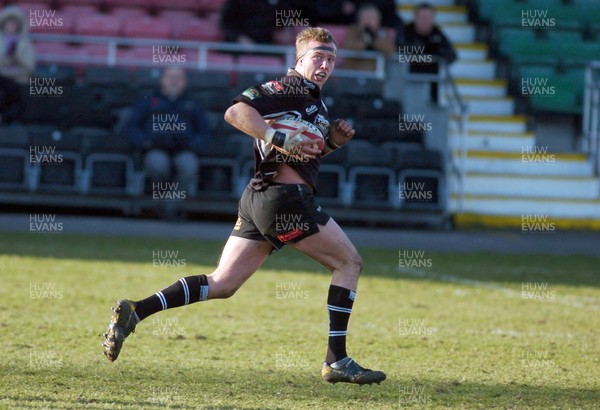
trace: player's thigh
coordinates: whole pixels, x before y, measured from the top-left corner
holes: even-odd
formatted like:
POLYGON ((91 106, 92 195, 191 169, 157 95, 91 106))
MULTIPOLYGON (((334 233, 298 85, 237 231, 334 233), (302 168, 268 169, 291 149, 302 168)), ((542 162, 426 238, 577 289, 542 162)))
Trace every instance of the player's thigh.
POLYGON ((347 267, 359 271, 362 269, 362 260, 355 247, 344 232, 335 221, 332 217, 325 225, 319 225, 319 232, 290 245, 294 248, 312 258, 327 268, 331 271, 338 270, 347 267))
POLYGON ((235 236, 230 236, 222 252, 217 268, 209 278, 209 284, 231 290, 237 290, 248 278, 254 274, 270 254, 272 247, 268 242, 248 239, 235 236))

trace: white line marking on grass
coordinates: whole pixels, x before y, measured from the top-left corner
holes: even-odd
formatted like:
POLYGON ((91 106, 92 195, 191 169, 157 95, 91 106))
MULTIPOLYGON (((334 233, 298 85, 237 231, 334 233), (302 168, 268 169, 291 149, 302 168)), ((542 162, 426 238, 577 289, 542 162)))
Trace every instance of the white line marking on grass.
MULTIPOLYGON (((470 279, 462 278, 457 276, 429 271, 424 271, 412 268, 397 268, 398 271, 413 277, 426 278, 462 285, 489 289, 499 291, 510 297, 524 300, 528 300, 523 297, 523 293, 507 287, 505 287, 493 282, 486 282, 470 279)), ((578 308, 583 308, 596 311, 600 311, 600 306, 596 305, 597 299, 585 296, 581 297, 573 295, 565 295, 561 296, 555 295, 556 296, 553 300, 563 305, 578 308)))

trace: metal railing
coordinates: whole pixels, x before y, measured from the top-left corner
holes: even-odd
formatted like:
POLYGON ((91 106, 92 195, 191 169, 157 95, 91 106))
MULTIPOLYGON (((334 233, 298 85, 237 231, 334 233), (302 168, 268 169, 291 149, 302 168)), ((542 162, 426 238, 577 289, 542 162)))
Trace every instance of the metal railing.
POLYGON ((585 74, 584 105, 582 130, 584 138, 584 150, 594 162, 594 169, 595 175, 600 175, 600 81, 600 61, 592 61, 586 67, 585 74))
POLYGON ((454 138, 449 137, 452 162, 452 171, 458 176, 458 191, 459 199, 457 209, 458 212, 462 212, 464 201, 464 184, 466 172, 468 124, 468 107, 461 97, 453 77, 451 74, 448 64, 444 63, 440 65, 440 72, 442 75, 442 82, 444 89, 448 90, 448 101, 451 112, 450 120, 455 122, 458 133, 458 146, 454 146, 454 138))
POLYGON ((458 134, 457 140, 447 133, 448 148, 450 160, 449 168, 449 173, 456 175, 458 182, 457 188, 458 194, 457 212, 461 212, 463 208, 465 192, 464 185, 466 171, 467 149, 468 122, 469 120, 468 107, 462 98, 459 92, 454 79, 451 74, 449 66, 444 60, 436 59, 434 55, 429 63, 439 63, 439 69, 437 73, 412 73, 408 64, 403 65, 403 76, 405 81, 418 82, 436 82, 438 85, 438 90, 439 104, 448 106, 448 116, 449 122, 454 124, 458 134))
MULTIPOLYGON (((102 56, 70 55, 57 55, 38 53, 38 60, 42 62, 62 64, 100 64, 109 66, 124 65, 132 65, 146 67, 160 67, 168 64, 158 64, 149 58, 125 58, 118 55, 118 49, 125 47, 179 47, 180 49, 197 51, 197 57, 176 64, 186 68, 202 70, 251 72, 259 70, 266 73, 272 72, 277 73, 281 71, 282 66, 260 66, 245 64, 236 62, 232 63, 209 61, 209 52, 217 52, 233 54, 262 54, 270 56, 280 56, 285 63, 284 67, 293 67, 295 59, 295 48, 291 46, 255 44, 248 45, 222 42, 209 42, 181 41, 160 39, 138 39, 118 37, 106 37, 56 34, 31 34, 32 39, 37 43, 50 42, 82 45, 87 44, 99 44, 107 47, 106 54, 102 56)), ((385 79, 385 57, 378 52, 370 51, 359 51, 338 49, 338 57, 341 67, 335 69, 335 76, 372 78, 380 80, 385 79), (348 57, 375 61, 375 70, 371 71, 347 69, 343 68, 343 59, 348 57)))

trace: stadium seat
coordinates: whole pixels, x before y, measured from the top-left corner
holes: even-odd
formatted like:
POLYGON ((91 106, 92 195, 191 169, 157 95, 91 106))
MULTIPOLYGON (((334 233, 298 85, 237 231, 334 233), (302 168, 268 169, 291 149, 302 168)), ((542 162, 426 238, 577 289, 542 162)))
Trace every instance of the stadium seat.
POLYGON ((188 10, 180 10, 162 9, 159 14, 160 18, 170 21, 171 25, 174 29, 175 35, 180 27, 178 27, 189 20, 193 19, 197 16, 194 13, 188 10))
POLYGON ((110 16, 116 17, 123 20, 124 22, 134 20, 138 20, 142 19, 147 16, 147 10, 143 8, 139 7, 116 7, 112 8, 108 14, 110 16))
POLYGON ((57 83, 65 85, 71 85, 75 82, 76 78, 76 71, 75 67, 69 66, 65 66, 54 64, 42 64, 37 65, 35 69, 34 75, 35 77, 52 78, 56 79, 57 83))
POLYGON ((275 56, 255 55, 240 55, 237 59, 237 67, 243 71, 259 71, 266 67, 275 74, 284 73, 286 69, 281 58, 275 56))
POLYGON ((136 69, 133 73, 134 78, 133 82, 133 86, 138 90, 143 89, 157 89, 160 83, 161 72, 161 68, 157 67, 150 68, 140 68, 136 69))
POLYGON ((104 0, 104 2, 109 8, 116 7, 139 8, 148 8, 153 5, 156 1, 140 0, 104 0))
POLYGON ((397 172, 398 190, 398 202, 397 204, 400 209, 441 211, 445 208, 444 199, 445 194, 442 191, 444 184, 444 167, 441 152, 432 150, 399 149, 393 153, 394 159, 394 168, 397 172))
POLYGON ((75 62, 77 59, 77 52, 78 48, 72 45, 60 42, 42 41, 36 41, 34 45, 36 52, 36 57, 38 61, 43 62, 57 64, 75 62))
POLYGON ((28 185, 29 165, 30 161, 29 140, 27 129, 25 126, 15 124, 7 126, 0 126, 0 162, 2 165, 0 168, 0 189, 7 190, 22 190, 26 189, 28 185))
POLYGON ((122 21, 121 17, 117 15, 99 14, 86 15, 78 16, 75 26, 75 34, 91 36, 106 36, 117 37, 121 35, 122 27, 122 21))
POLYGON ((328 29, 332 34, 336 41, 339 48, 344 48, 345 41, 346 35, 347 32, 349 27, 344 25, 335 25, 327 24, 323 26, 328 29))
POLYGON ((215 136, 199 153, 199 171, 198 194, 203 197, 230 198, 235 197, 237 186, 237 178, 240 174, 240 165, 237 159, 237 152, 238 148, 231 139, 220 136, 215 136))
POLYGON ((201 71, 193 70, 187 72, 187 79, 188 87, 195 89, 199 89, 203 90, 208 89, 218 89, 224 91, 228 90, 231 82, 229 73, 213 71, 201 71))
MULTIPOLYGON (((55 34, 72 34, 74 26, 75 20, 75 16, 61 12, 56 11, 55 17, 48 18, 51 20, 55 18, 59 23, 55 24, 51 23, 47 24, 43 24, 40 26, 30 26, 30 30, 32 33, 55 34)), ((55 11, 52 8, 50 11, 51 12, 55 11)))
POLYGON ((200 12, 203 13, 220 12, 225 4, 225 0, 198 0, 199 7, 198 5, 198 7, 200 12))
POLYGON ((344 165, 346 161, 347 150, 343 148, 335 151, 323 158, 321 162, 317 184, 318 196, 320 202, 326 204, 343 205, 346 197, 345 190, 347 186, 346 175, 346 170, 344 165))
POLYGON ((85 71, 85 79, 84 83, 88 86, 92 87, 95 86, 101 86, 113 88, 126 87, 130 84, 130 73, 127 69, 120 67, 92 67, 87 68, 85 71))
POLYGON ((167 4, 161 4, 160 6, 163 8, 168 8, 174 10, 188 10, 192 11, 199 12, 201 8, 201 5, 198 0, 169 0, 167 4))
POLYGON ((208 52, 207 59, 208 66, 212 69, 216 69, 222 67, 226 70, 230 70, 233 68, 235 59, 231 54, 227 54, 216 52, 208 52))
POLYGON ((171 37, 172 32, 171 23, 167 19, 148 17, 145 16, 141 18, 129 19, 125 20, 123 34, 127 37, 153 39, 167 39, 171 37))
POLYGON ((83 185, 85 192, 93 194, 97 193, 122 194, 136 195, 141 193, 135 188, 135 174, 134 161, 131 155, 132 148, 128 138, 117 136, 103 130, 91 128, 87 129, 73 129, 73 134, 79 134, 79 138, 90 138, 89 154, 85 156, 84 179, 83 185))
POLYGON ((81 191, 82 160, 80 152, 83 150, 82 142, 76 138, 74 138, 52 127, 41 127, 30 130, 30 136, 32 145, 42 152, 47 151, 48 155, 33 164, 34 173, 38 175, 37 185, 37 189, 41 191, 55 191, 76 193, 81 191))
POLYGON ((347 151, 348 184, 346 189, 347 195, 346 200, 346 205, 351 205, 347 201, 350 200, 352 205, 377 208, 393 206, 395 200, 393 194, 395 189, 396 181, 395 173, 391 167, 391 153, 384 151, 378 147, 366 141, 354 141, 346 147, 347 151))
POLYGON ((93 5, 89 4, 68 4, 61 7, 60 11, 66 15, 70 15, 74 18, 76 24, 78 19, 83 17, 90 16, 94 15, 98 13, 98 8, 93 5))
POLYGON ((195 18, 183 21, 175 27, 175 38, 188 41, 223 41, 223 35, 218 22, 213 20, 195 18))
POLYGON ((333 90, 333 95, 342 96, 361 96, 365 101, 368 97, 377 98, 382 95, 383 87, 383 82, 379 80, 360 77, 356 78, 346 77, 340 77, 335 79, 333 90))

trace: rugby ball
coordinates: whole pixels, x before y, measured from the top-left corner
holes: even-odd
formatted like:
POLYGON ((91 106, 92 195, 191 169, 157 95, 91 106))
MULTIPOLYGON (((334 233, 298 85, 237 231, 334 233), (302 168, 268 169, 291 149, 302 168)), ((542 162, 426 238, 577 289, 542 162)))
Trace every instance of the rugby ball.
POLYGON ((300 119, 288 119, 290 118, 278 120, 271 124, 272 128, 278 131, 283 132, 287 135, 288 133, 301 127, 305 127, 306 129, 301 135, 305 136, 314 141, 315 143, 313 147, 323 151, 325 143, 324 138, 319 128, 313 124, 307 121, 300 119))

